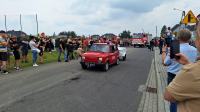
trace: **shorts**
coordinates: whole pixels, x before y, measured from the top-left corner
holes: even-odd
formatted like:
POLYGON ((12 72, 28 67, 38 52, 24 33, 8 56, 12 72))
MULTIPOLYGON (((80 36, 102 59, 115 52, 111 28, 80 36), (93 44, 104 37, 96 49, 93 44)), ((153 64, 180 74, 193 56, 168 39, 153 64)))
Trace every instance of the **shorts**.
POLYGON ((15 60, 19 60, 20 58, 20 52, 18 51, 13 51, 13 52, 15 59, 15 60))
POLYGON ((8 59, 8 53, 6 52, 0 52, 0 61, 7 61, 8 59))
POLYGON ((22 51, 22 56, 27 56, 28 54, 28 50, 24 49, 20 50, 22 51))

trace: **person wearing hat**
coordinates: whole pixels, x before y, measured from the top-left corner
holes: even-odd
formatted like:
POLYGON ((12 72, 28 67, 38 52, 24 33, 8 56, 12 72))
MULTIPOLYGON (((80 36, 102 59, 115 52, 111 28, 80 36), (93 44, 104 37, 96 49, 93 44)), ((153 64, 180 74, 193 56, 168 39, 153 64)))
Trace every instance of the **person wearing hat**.
POLYGON ((8 40, 9 42, 8 36, 5 31, 0 31, 0 61, 1 65, 0 66, 0 70, 1 70, 3 74, 8 74, 7 67, 6 68, 7 64, 8 58, 8 52, 7 54, 8 50, 8 47, 7 49, 8 45, 8 40))

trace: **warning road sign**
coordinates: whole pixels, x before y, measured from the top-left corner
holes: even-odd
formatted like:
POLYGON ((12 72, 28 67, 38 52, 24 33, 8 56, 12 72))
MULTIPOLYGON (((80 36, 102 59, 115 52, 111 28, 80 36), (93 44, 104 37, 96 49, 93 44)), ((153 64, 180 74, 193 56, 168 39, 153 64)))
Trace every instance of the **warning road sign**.
POLYGON ((187 14, 182 21, 182 23, 186 24, 191 23, 197 23, 197 19, 191 10, 187 13, 187 14))

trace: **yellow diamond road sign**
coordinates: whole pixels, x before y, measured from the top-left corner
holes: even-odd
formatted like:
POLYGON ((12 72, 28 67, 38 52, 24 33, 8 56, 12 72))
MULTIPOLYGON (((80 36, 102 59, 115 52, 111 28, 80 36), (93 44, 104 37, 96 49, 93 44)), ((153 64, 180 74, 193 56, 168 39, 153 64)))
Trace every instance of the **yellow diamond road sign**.
POLYGON ((191 23, 197 23, 197 19, 191 10, 187 13, 187 14, 182 21, 182 23, 186 24, 191 23))

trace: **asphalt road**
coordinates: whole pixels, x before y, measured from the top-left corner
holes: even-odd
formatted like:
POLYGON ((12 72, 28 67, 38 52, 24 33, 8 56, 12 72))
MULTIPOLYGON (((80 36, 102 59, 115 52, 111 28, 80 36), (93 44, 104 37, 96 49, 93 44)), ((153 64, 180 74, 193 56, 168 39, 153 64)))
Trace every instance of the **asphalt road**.
MULTIPOLYGON (((61 81, 58 83, 48 88, 29 95, 22 98, 16 102, 9 105, 9 106, 1 108, 0 112, 136 112, 138 106, 141 98, 141 93, 137 91, 139 86, 145 84, 150 67, 153 55, 153 53, 150 53, 148 49, 144 48, 128 48, 128 53, 126 61, 120 63, 120 65, 111 67, 109 71, 105 72, 95 68, 88 70, 82 70, 78 62, 74 63, 71 67, 69 63, 64 69, 67 71, 73 69, 73 72, 79 72, 79 79, 61 81)), ((55 69, 47 69, 45 73, 50 73, 55 71, 55 69)), ((58 74, 64 71, 63 69, 56 72, 58 74)))

